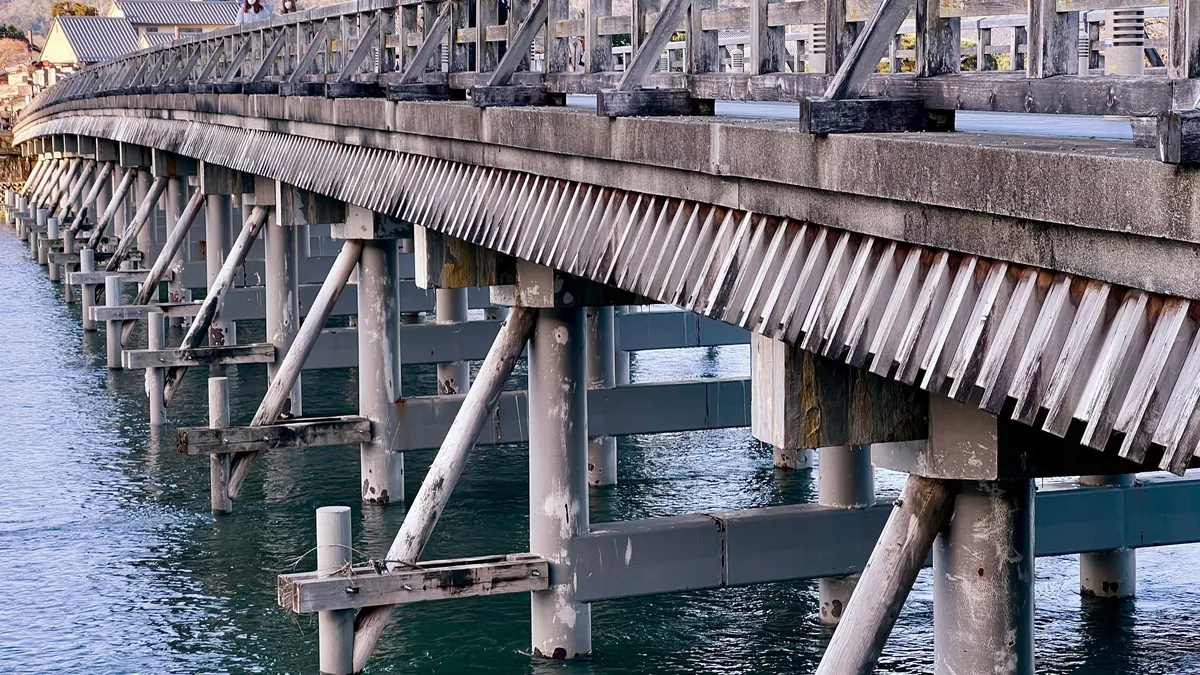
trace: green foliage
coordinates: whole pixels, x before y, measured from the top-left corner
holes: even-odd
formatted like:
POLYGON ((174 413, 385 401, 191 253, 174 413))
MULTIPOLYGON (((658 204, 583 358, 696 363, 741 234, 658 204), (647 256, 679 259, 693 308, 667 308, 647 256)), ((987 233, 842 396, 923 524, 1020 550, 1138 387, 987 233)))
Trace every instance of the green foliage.
POLYGON ((14 25, 10 24, 8 26, 0 25, 0 38, 11 39, 15 39, 28 42, 24 32, 14 25))
POLYGON ((76 2, 72 0, 64 0, 59 2, 54 2, 51 7, 51 16, 55 17, 63 15, 68 16, 97 16, 98 12, 97 8, 81 2, 76 2))
POLYGON ((630 34, 616 34, 611 36, 611 43, 613 47, 621 47, 630 45, 630 34))

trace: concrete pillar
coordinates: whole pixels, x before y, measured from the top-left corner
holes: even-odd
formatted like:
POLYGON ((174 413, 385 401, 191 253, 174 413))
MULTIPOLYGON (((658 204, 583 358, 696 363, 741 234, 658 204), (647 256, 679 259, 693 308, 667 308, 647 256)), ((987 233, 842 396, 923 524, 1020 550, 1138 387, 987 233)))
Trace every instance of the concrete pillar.
MULTIPOLYGON (((64 288, 64 302, 71 303, 75 302, 75 294, 74 287, 70 282, 70 275, 76 266, 72 263, 65 263, 62 270, 63 274, 64 288)), ((70 254, 75 252, 74 233, 68 229, 62 232, 63 253, 70 254)))
MULTIPOLYGON (((210 457, 210 499, 211 509, 215 514, 232 513, 232 500, 229 495, 228 488, 232 467, 232 453, 212 453, 210 457)), ((208 394, 209 428, 213 429, 226 428, 231 424, 228 382, 227 377, 210 377, 208 381, 208 394)))
POLYGON ((619 316, 629 313, 630 308, 626 306, 619 306, 614 308, 614 361, 616 384, 621 385, 630 383, 630 353, 621 349, 620 336, 620 332, 617 326, 619 316))
MULTIPOLYGON (((613 307, 593 307, 586 310, 587 334, 588 389, 608 389, 614 387, 616 383, 614 326, 615 316, 613 307)), ((617 484, 617 449, 616 438, 611 436, 599 436, 588 439, 588 484, 597 486, 617 484)))
MULTIPOLYGON (((406 325, 416 325, 422 322, 421 312, 404 312, 400 314, 400 323, 406 325)), ((412 254, 415 249, 414 238, 404 238, 397 241, 399 254, 412 254)), ((435 312, 436 310, 436 295, 435 297, 435 312)))
MULTIPOLYGON (((444 289, 438 288, 435 297, 435 319, 437 324, 456 323, 464 323, 468 321, 467 289, 444 289)), ((465 394, 470 387, 470 377, 469 364, 466 360, 437 364, 437 380, 438 394, 465 394)))
MULTIPOLYGON (((82 284, 81 289, 81 301, 82 329, 86 332, 95 331, 95 322, 91 316, 91 310, 95 303, 96 293, 96 286, 92 284, 82 284)), ((95 272, 94 249, 85 248, 80 251, 80 272, 95 272)))
POLYGON ((550 589, 531 593, 531 626, 533 655, 565 660, 591 652, 590 605, 577 601, 573 581, 574 569, 569 540, 588 532, 586 365, 584 309, 541 309, 528 350, 529 392, 529 513, 530 551, 550 560, 550 589))
POLYGON ((938 535, 933 551, 934 573, 935 675, 960 675, 964 673, 987 673, 997 675, 1032 675, 1034 671, 1033 632, 1034 600, 1034 488, 1032 479, 1005 481, 963 481, 949 525, 938 535))
MULTIPOLYGON (((165 423, 165 403, 164 399, 165 379, 165 368, 147 368, 145 372, 146 384, 146 389, 149 401, 150 425, 161 425, 165 423)), ((163 312, 153 311, 148 314, 147 325, 149 350, 165 350, 164 322, 165 316, 163 312)))
MULTIPOLYGON (((229 234, 231 215, 231 200, 228 195, 210 194, 205 196, 205 225, 206 287, 211 288, 215 281, 231 245, 229 234)), ((211 323, 208 333, 208 342, 210 346, 236 345, 236 336, 234 323, 218 314, 211 323)), ((226 375, 226 365, 213 365, 209 367, 210 376, 218 377, 226 375)))
MULTIPOLYGON (((264 228, 265 250, 265 272, 266 340, 277 347, 277 360, 267 366, 268 383, 273 380, 283 359, 293 342, 300 325, 300 314, 298 300, 298 251, 295 228, 280 225, 272 211, 264 228)), ((297 378, 287 404, 283 407, 282 418, 297 417, 302 415, 301 378, 297 378)))
MULTIPOLYGON (((863 509, 875 506, 874 475, 870 446, 835 446, 820 449, 818 473, 818 503, 823 506, 850 509, 863 509)), ((820 618, 823 623, 834 625, 838 624, 859 578, 858 574, 835 578, 823 578, 819 580, 820 618)))
MULTIPOLYGON (((121 354, 122 348, 120 336, 123 322, 119 320, 108 320, 106 324, 107 366, 110 370, 121 370, 121 354)), ((121 305, 122 301, 123 282, 121 276, 113 274, 105 277, 105 283, 106 305, 110 307, 121 305)))
POLYGON ((53 262, 52 258, 54 243, 60 241, 60 222, 58 218, 52 217, 47 220, 46 246, 45 249, 48 268, 48 277, 51 282, 57 282, 61 279, 59 271, 60 265, 53 262))
POLYGON ((1143 9, 1107 10, 1107 20, 1112 44, 1106 48, 1104 62, 1106 74, 1117 75, 1142 75, 1144 71, 1145 24, 1145 13, 1143 9))
POLYGON ((48 252, 49 244, 46 232, 36 232, 36 239, 30 239, 34 247, 34 256, 37 262, 41 266, 48 266, 48 252))
MULTIPOLYGON (((137 267, 149 268, 149 258, 151 254, 151 245, 156 224, 157 206, 151 210, 146 224, 137 235, 136 249, 142 254, 143 260, 137 267)), ((148 195, 153 178, 148 170, 138 169, 134 190, 134 198, 132 206, 135 213, 137 208, 143 203, 148 195)))
MULTIPOLYGON (((317 573, 319 577, 331 576, 342 573, 342 568, 352 562, 352 533, 350 508, 345 506, 318 507, 316 514, 316 535, 317 573)), ((355 609, 324 611, 318 613, 319 671, 325 675, 350 675, 353 671, 354 625, 355 609)))
POLYGON ((360 444, 361 498, 366 502, 404 504, 404 453, 392 450, 392 441, 397 425, 395 402, 401 397, 400 358, 397 312, 398 306, 398 254, 395 240, 370 240, 365 242, 358 268, 358 284, 359 404, 360 414, 372 421, 372 441, 360 444))
MULTIPOLYGON (((168 238, 177 226, 187 200, 187 185, 184 179, 178 176, 169 178, 165 194, 165 205, 166 227, 168 238)), ((168 302, 180 302, 184 300, 184 292, 182 280, 177 273, 173 279, 168 282, 168 302)), ((169 266, 170 270, 177 271, 182 269, 182 247, 172 259, 169 266)), ((172 326, 183 326, 182 316, 170 320, 172 326)))
MULTIPOLYGON (((112 198, 114 186, 113 180, 122 172, 118 169, 111 171, 109 178, 103 182, 95 203, 94 212, 95 216, 94 221, 98 221, 101 216, 105 213, 112 198)), ((107 233, 111 234, 114 226, 111 220, 105 227, 107 233)))
MULTIPOLYGON (((1123 548, 1114 550, 1085 553, 1080 554, 1080 566, 1079 570, 1081 593, 1086 596, 1121 599, 1132 598, 1136 593, 1136 549, 1123 548)), ((1079 481, 1080 487, 1110 486, 1129 487, 1134 486, 1134 476, 1129 474, 1108 476, 1081 476, 1079 481)))

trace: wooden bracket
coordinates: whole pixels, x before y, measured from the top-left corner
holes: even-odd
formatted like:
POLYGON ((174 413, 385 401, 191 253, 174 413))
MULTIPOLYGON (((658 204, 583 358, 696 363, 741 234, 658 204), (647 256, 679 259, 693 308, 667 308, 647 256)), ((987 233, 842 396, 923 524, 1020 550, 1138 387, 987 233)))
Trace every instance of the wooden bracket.
POLYGON ((280 608, 297 613, 308 613, 464 597, 543 591, 549 588, 549 563, 544 557, 529 553, 413 563, 389 572, 386 564, 370 562, 354 565, 343 573, 330 574, 313 572, 282 575, 278 576, 277 597, 280 608))
POLYGON ((279 83, 278 91, 279 95, 293 97, 293 96, 324 97, 326 94, 326 83, 322 81, 286 81, 279 83))
POLYGON ((443 101, 450 100, 455 97, 453 92, 447 83, 429 83, 419 82, 404 84, 392 84, 387 87, 386 96, 388 101, 443 101))
POLYGON ((259 81, 246 82, 241 85, 241 93, 248 95, 278 95, 280 92, 280 81, 259 80, 259 81))
POLYGON ((336 239, 398 239, 412 236, 412 224, 375 211, 347 203, 345 221, 331 223, 330 237, 336 239))
POLYGON ((365 418, 356 416, 296 419, 262 426, 241 426, 211 429, 207 427, 182 428, 177 430, 177 449, 182 453, 190 455, 215 454, 234 452, 252 452, 310 447, 357 444, 371 441, 371 421, 365 418))
POLYGON ((325 96, 332 99, 343 98, 377 98, 382 96, 383 92, 380 86, 372 82, 342 81, 328 82, 325 86, 325 96))
POLYGON ((495 285, 491 287, 491 300, 496 305, 544 308, 561 307, 653 304, 653 302, 635 294, 592 281, 558 270, 517 258, 515 267, 516 279, 514 285, 495 285))
POLYGON ((469 91, 473 106, 482 108, 495 107, 543 106, 558 106, 565 105, 565 94, 549 92, 542 85, 505 85, 495 86, 488 85, 474 87, 469 91))
POLYGON ((919 99, 895 98, 862 98, 831 100, 810 98, 800 101, 800 130, 805 133, 824 134, 873 132, 917 132, 926 130, 927 120, 923 102, 919 99))
POLYGON ((508 255, 420 226, 413 226, 414 242, 415 282, 419 288, 470 288, 512 284, 515 282, 515 260, 508 255))
POLYGON ((1200 110, 1171 110, 1159 116, 1157 126, 1159 156, 1161 161, 1174 164, 1184 164, 1200 162, 1200 110))
POLYGON ((597 93, 596 115, 604 117, 714 115, 715 105, 714 99, 703 99, 693 98, 687 89, 640 89, 630 90, 602 89, 597 93))

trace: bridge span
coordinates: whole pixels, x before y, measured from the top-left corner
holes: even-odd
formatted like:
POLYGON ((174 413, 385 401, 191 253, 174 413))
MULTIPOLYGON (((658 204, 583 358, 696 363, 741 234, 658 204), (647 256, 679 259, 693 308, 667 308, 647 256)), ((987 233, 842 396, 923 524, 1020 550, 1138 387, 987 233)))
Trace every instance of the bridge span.
POLYGON ((998 51, 979 50, 975 73, 964 73, 960 20, 985 10, 916 1, 915 54, 901 54, 895 38, 913 3, 764 2, 729 10, 706 0, 669 0, 614 18, 607 0, 592 0, 585 19, 569 18, 567 2, 524 0, 501 25, 496 3, 354 2, 186 39, 86 69, 45 93, 18 119, 13 141, 36 165, 6 197, 7 220, 84 308, 85 330, 104 325, 111 368, 146 368, 151 421, 158 423, 189 367, 210 368, 210 427, 179 430, 180 450, 210 457, 213 511, 230 513, 258 453, 360 443, 363 501, 410 503, 403 526, 380 563, 357 560, 349 552, 349 511, 333 506, 317 512, 318 571, 279 577, 280 606, 319 614, 322 672, 361 671, 397 603, 529 591, 535 657, 575 658, 591 652, 591 601, 788 579, 821 578, 822 619, 839 625, 818 673, 870 673, 920 568, 934 565, 937 672, 1032 673, 1034 556, 1079 551, 1083 591, 1113 598, 1133 595, 1135 547, 1200 541, 1200 488, 1189 478, 1132 475, 1161 470, 1184 476, 1200 451, 1200 246, 1196 111, 1200 20, 1174 4, 1165 76, 1140 74, 1117 44, 1104 55, 1129 76, 1076 75, 1093 57, 1077 50, 1079 9, 1131 10, 1118 0, 1091 8, 1038 0, 1014 23, 1013 73, 986 72, 998 51), (589 525, 588 485, 615 481, 615 436, 748 425, 786 467, 806 469, 820 448, 821 504, 589 525), (421 553, 475 444, 529 442, 530 551, 450 561, 421 561, 421 553), (750 342, 751 379, 629 385, 619 373, 628 350, 750 342), (952 131, 957 110, 1131 116, 1134 140, 952 131), (300 373, 304 368, 356 366, 360 409, 342 417, 304 417, 300 373), (231 425, 226 367, 267 362, 271 386, 248 425, 231 425), (807 66, 783 45, 786 26, 818 24, 838 37, 807 66), (751 72, 722 72, 718 31, 748 21, 751 72), (438 363, 439 396, 405 398, 399 388, 400 363, 438 363), (714 100, 794 101, 795 117, 714 115, 714 100), (404 498, 403 451, 439 448, 416 498, 404 498), (900 500, 876 504, 872 465, 910 474, 900 500), (685 72, 658 71, 676 27, 688 34, 685 72), (237 345, 236 321, 265 318, 265 342, 237 345), (614 71, 610 36, 632 34, 631 57, 614 71), (1035 489, 1033 478, 1080 476, 1079 487, 1035 489), (527 360, 528 391, 505 390, 520 358, 527 360), (915 74, 874 74, 881 59, 900 64, 913 57, 915 74), (164 320, 187 326, 178 345, 165 344, 164 320), (565 95, 596 94, 594 108, 564 107, 565 95), (671 312, 628 313, 622 307, 672 305, 671 312), (146 348, 125 350, 144 325, 146 348), (570 55, 575 44, 588 45, 582 66, 570 55), (435 324, 410 325, 431 308, 435 324), (126 305, 123 283, 140 287, 126 305))

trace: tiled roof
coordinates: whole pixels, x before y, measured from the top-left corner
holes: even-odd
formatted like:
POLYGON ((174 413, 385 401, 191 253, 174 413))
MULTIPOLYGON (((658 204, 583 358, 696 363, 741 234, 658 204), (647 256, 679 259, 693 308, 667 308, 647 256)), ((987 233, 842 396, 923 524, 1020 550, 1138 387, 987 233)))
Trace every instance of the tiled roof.
POLYGON ((110 59, 138 50, 140 45, 137 36, 128 20, 121 18, 85 16, 59 16, 55 20, 63 31, 78 60, 82 62, 93 63, 110 59))
POLYGON ((223 26, 235 24, 240 7, 239 3, 216 0, 114 0, 115 8, 134 25, 218 25, 223 26))
POLYGON ((171 42, 177 38, 174 32, 168 32, 164 31, 160 32, 149 31, 143 34, 141 47, 152 47, 157 46, 171 42))

